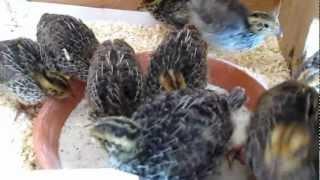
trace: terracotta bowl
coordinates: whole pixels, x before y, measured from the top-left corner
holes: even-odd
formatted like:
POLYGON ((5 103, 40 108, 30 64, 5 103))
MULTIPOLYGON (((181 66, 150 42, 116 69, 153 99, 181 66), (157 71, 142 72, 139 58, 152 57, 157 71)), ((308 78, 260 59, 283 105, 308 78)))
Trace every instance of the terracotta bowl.
MULTIPOLYGON (((66 120, 72 111, 74 109, 84 96, 85 83, 80 81, 72 80, 73 96, 64 100, 47 99, 34 122, 33 131, 33 137, 34 149, 38 165, 42 168, 47 169, 56 169, 61 167, 60 164, 58 154, 59 138, 61 130, 66 120)), ((208 76, 209 82, 216 85, 224 88, 228 90, 236 86, 240 86, 246 89, 247 94, 249 98, 248 99, 247 105, 250 109, 254 108, 258 97, 266 90, 265 86, 254 78, 238 68, 236 65, 220 60, 208 59, 208 76)), ((145 72, 149 64, 149 59, 150 55, 146 52, 141 54, 137 55, 142 71, 145 72)))

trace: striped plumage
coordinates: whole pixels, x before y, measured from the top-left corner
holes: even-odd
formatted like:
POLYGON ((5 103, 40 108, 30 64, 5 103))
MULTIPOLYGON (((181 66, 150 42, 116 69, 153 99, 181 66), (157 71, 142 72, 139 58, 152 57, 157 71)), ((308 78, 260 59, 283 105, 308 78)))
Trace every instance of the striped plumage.
POLYGON ((23 38, 18 38, 13 40, 1 41, 0 44, 0 82, 6 85, 10 91, 17 95, 18 98, 25 103, 30 104, 35 104, 43 100, 45 96, 41 89, 37 83, 32 77, 35 72, 39 72, 43 69, 41 60, 40 55, 39 45, 35 42, 29 39, 23 38))
POLYGON ((146 87, 144 88, 146 97, 151 97, 160 93, 165 88, 162 86, 177 86, 168 89, 179 89, 187 87, 190 88, 205 88, 207 84, 207 44, 202 40, 199 32, 191 26, 187 26, 180 30, 169 33, 152 55, 150 64, 148 68, 145 83, 146 87), (167 81, 177 81, 175 82, 165 82, 167 81))
POLYGON ((248 164, 258 180, 309 180, 318 179, 319 174, 318 139, 318 117, 319 113, 318 104, 319 96, 315 90, 301 83, 294 81, 288 81, 278 85, 264 93, 259 100, 257 107, 252 117, 250 127, 249 125, 248 139, 246 147, 246 155, 248 164))
MULTIPOLYGON (((228 142, 232 134, 233 129, 230 110, 236 106, 234 97, 219 95, 214 92, 202 89, 184 89, 176 91, 161 93, 152 100, 147 102, 138 109, 133 115, 131 119, 123 117, 110 117, 100 118, 91 131, 93 137, 97 139, 108 152, 109 159, 108 164, 115 168, 135 174, 139 175, 142 180, 202 180, 206 177, 218 173, 221 165, 228 142)), ((232 96, 240 93, 233 92, 232 96)))
POLYGON ((0 44, 0 82, 6 85, 7 88, 15 94, 22 103, 29 104, 36 104, 44 100, 45 96, 51 96, 58 99, 62 99, 68 97, 71 93, 71 88, 68 81, 69 79, 65 76, 57 72, 49 71, 46 67, 40 55, 40 49, 38 43, 26 38, 18 38, 13 40, 1 41, 0 44))
POLYGON ((86 80, 88 72, 89 66, 89 61, 93 55, 94 51, 98 45, 98 42, 92 30, 87 27, 82 21, 67 15, 45 14, 41 16, 41 17, 39 22, 37 26, 37 39, 41 47, 41 55, 49 69, 51 70, 60 72, 69 76, 74 76, 82 80, 86 80))
POLYGON ((89 99, 90 106, 92 109, 92 115, 99 117, 106 115, 110 116, 113 115, 121 115, 130 117, 131 115, 136 109, 142 99, 142 76, 139 67, 135 58, 134 50, 123 40, 117 39, 113 41, 107 40, 100 45, 95 52, 91 61, 87 83, 87 95, 89 99))

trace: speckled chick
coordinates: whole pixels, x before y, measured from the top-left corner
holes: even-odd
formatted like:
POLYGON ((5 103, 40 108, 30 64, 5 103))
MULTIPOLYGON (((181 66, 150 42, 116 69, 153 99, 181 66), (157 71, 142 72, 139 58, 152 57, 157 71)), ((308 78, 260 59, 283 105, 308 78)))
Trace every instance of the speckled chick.
POLYGON ((152 97, 158 94, 162 91, 171 91, 186 88, 205 88, 207 85, 207 45, 201 38, 200 33, 192 26, 187 26, 180 30, 169 33, 152 55, 150 64, 148 68, 145 80, 145 97, 152 97))
POLYGON ((303 63, 298 68, 293 77, 299 81, 304 83, 312 87, 319 93, 320 93, 320 51, 317 51, 314 55, 309 58, 303 63))
POLYGON ((250 50, 262 44, 267 37, 277 35, 282 35, 280 26, 276 11, 273 13, 263 12, 257 11, 249 12, 246 7, 237 0, 190 0, 190 23, 195 25, 200 31, 204 39, 212 46, 217 49, 226 51, 235 52, 250 50))
POLYGON ((27 104, 36 104, 42 101, 48 95, 60 99, 67 97, 71 94, 71 89, 68 82, 68 78, 56 72, 48 71, 45 67, 41 59, 40 53, 40 49, 38 43, 26 38, 17 38, 17 39, 2 41, 0 43, 0 82, 6 85, 7 88, 15 94, 22 103, 27 104))
POLYGON ((278 85, 264 93, 259 100, 257 107, 252 117, 251 123, 249 127, 249 137, 247 142, 246 153, 248 165, 254 173, 258 180, 313 180, 319 178, 318 129, 319 125, 318 118, 318 110, 319 96, 315 90, 301 83, 294 81, 288 81, 278 85))
POLYGON ((88 28, 82 21, 70 16, 66 15, 49 14, 45 14, 41 16, 41 17, 39 22, 37 26, 37 39, 41 47, 41 55, 49 69, 60 72, 69 76, 73 76, 78 78, 86 81, 89 67, 89 62, 95 50, 98 45, 98 41, 95 36, 91 29, 88 28))
POLYGON ((228 142, 232 134, 233 128, 230 118, 230 109, 238 105, 229 103, 234 101, 232 93, 229 97, 219 95, 214 92, 202 89, 184 89, 182 90, 162 93, 152 100, 140 107, 130 120, 124 117, 107 117, 99 119, 91 131, 91 135, 97 139, 107 151, 110 158, 108 164, 115 168, 138 175, 142 180, 201 180, 210 175, 218 173, 218 167, 221 165, 228 142))
POLYGON ((174 28, 180 29, 184 27, 184 25, 188 24, 189 20, 189 12, 188 5, 187 5, 190 0, 142 0, 140 7, 150 12, 155 18, 161 22, 174 28))
POLYGON ((142 89, 143 85, 142 74, 140 73, 140 69, 135 58, 135 54, 133 48, 123 40, 116 39, 112 41, 108 40, 102 43, 97 49, 93 56, 92 62, 90 66, 88 79, 87 82, 87 94, 92 112, 93 117, 110 116, 124 116, 131 117, 132 114, 140 104, 142 97, 142 89))

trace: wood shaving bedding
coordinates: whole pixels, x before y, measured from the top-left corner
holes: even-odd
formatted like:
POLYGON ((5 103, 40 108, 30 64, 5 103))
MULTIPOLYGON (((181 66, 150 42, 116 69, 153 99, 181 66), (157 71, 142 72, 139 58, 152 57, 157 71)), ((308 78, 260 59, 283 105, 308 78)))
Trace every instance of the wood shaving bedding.
POLYGON ((244 53, 225 55, 222 54, 216 55, 219 58, 227 60, 232 62, 244 68, 249 74, 253 74, 256 77, 262 76, 266 80, 269 87, 272 87, 290 78, 290 72, 287 64, 284 58, 281 54, 277 40, 277 39, 273 38, 269 38, 263 45, 254 50, 244 53))
POLYGON ((8 129, 13 129, 8 131, 10 133, 3 137, 1 136, 0 142, 5 142, 6 144, 1 145, 11 149, 11 150, 16 153, 15 156, 5 155, 1 158, 6 162, 5 158, 8 158, 8 162, 11 159, 15 159, 18 169, 22 168, 23 169, 33 170, 34 169, 39 169, 36 165, 35 154, 33 150, 32 135, 32 121, 29 116, 24 113, 22 113, 17 116, 17 110, 16 108, 18 104, 17 98, 16 100, 10 91, 9 93, 6 88, 0 85, 0 106, 2 115, 1 119, 3 123, 1 127, 8 129), (18 117, 14 122, 16 116, 18 117), (18 154, 17 158, 16 154, 18 154), (10 141, 7 140, 10 139, 10 141))
POLYGON ((148 26, 137 25, 133 25, 125 23, 115 22, 117 23, 107 22, 102 22, 96 21, 98 22, 85 22, 94 32, 99 41, 102 42, 109 39, 123 39, 133 47, 136 52, 154 51, 161 42, 164 37, 168 31, 164 26, 158 25, 148 27, 148 26))
POLYGON ((1 144, 0 153, 0 157, 3 163, 0 163, 0 168, 6 171, 8 170, 31 169, 35 168, 31 165, 35 162, 33 158, 34 157, 34 153, 32 149, 31 140, 32 140, 30 132, 32 128, 32 123, 26 114, 23 113, 19 115, 17 119, 15 120, 17 114, 16 105, 16 101, 12 99, 7 97, 7 92, 0 90, 0 108, 1 116, 0 139, 1 144))

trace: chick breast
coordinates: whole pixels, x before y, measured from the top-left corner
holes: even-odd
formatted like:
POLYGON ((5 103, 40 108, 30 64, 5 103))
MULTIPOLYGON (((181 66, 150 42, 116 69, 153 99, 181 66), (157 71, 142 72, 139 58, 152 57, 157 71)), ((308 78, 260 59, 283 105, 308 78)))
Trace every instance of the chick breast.
POLYGON ((205 42, 201 39, 201 35, 199 33, 194 27, 190 26, 186 26, 185 28, 179 31, 175 31, 168 34, 168 35, 162 42, 156 50, 152 56, 150 64, 145 81, 145 94, 147 97, 151 97, 160 93, 161 89, 159 78, 162 73, 171 70, 175 72, 181 73, 185 81, 187 87, 192 88, 205 88, 207 84, 207 46, 205 42))
POLYGON ((9 90, 16 94, 19 99, 25 103, 32 104, 37 103, 44 99, 44 94, 39 87, 36 82, 32 79, 32 75, 36 72, 40 72, 43 68, 43 62, 41 61, 39 45, 35 42, 29 39, 23 38, 12 39, 14 40, 0 41, 0 82, 5 84, 9 90))
POLYGON ((108 40, 104 42, 99 46, 92 59, 92 62, 90 66, 89 74, 87 84, 87 92, 89 100, 93 113, 98 116, 107 115, 121 115, 130 117, 140 103, 142 94, 142 74, 140 73, 138 65, 134 56, 134 51, 124 40, 115 40, 112 42, 108 40))
POLYGON ((121 165, 120 169, 137 174, 143 179, 154 180, 163 180, 167 179, 174 180, 202 180, 209 175, 217 173, 217 167, 221 165, 227 141, 229 140, 232 133, 232 125, 230 119, 229 107, 225 98, 207 90, 194 90, 187 89, 159 95, 153 100, 141 106, 133 116, 133 120, 142 126, 141 136, 137 140, 138 144, 137 149, 138 154, 129 162, 121 165))
POLYGON ((46 64, 50 69, 63 73, 67 75, 74 76, 82 80, 86 80, 88 72, 89 66, 89 61, 98 45, 98 42, 93 32, 83 23, 79 20, 73 17, 67 15, 45 14, 41 17, 37 27, 37 39, 41 46, 41 55, 44 59, 46 64))
POLYGON ((247 161, 249 166, 256 176, 258 180, 270 179, 281 180, 292 180, 313 179, 317 176, 318 172, 314 162, 318 161, 318 151, 316 151, 318 143, 317 137, 318 119, 317 121, 318 107, 318 94, 311 88, 301 83, 294 81, 287 81, 269 90, 260 98, 256 109, 253 114, 249 128, 246 150, 247 161), (278 160, 281 164, 280 167, 268 167, 265 156, 267 149, 271 152, 281 150, 281 154, 278 160), (282 165, 289 161, 298 162, 296 168, 285 173, 271 174, 271 171, 279 171, 282 165), (301 153, 297 152, 291 154, 292 151, 299 148, 300 144, 306 144, 301 147, 301 153), (307 153, 306 158, 302 158, 303 152, 307 153), (308 142, 309 135, 311 135, 311 143, 308 142), (300 131, 301 128, 307 131, 300 131), (287 152, 283 153, 284 149, 287 152), (272 149, 270 151, 270 144, 272 149), (307 138, 305 134, 308 134, 307 138), (293 137, 299 137, 298 139, 293 137))

